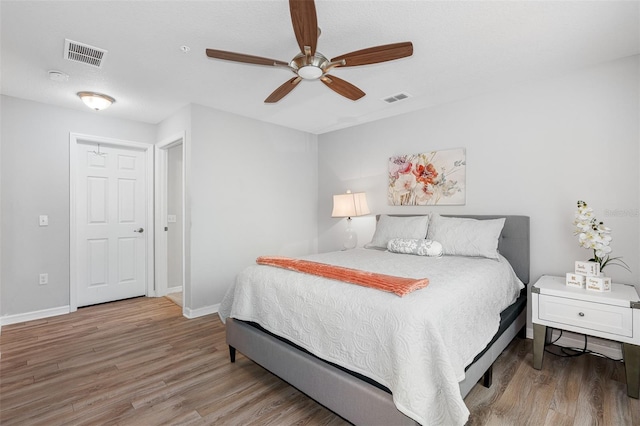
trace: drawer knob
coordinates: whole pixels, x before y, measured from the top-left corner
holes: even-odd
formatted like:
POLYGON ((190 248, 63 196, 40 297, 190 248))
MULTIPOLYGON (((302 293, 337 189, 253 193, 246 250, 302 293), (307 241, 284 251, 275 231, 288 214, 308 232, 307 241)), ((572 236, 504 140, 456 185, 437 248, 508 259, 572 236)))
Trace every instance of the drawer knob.
POLYGON ((583 312, 579 312, 578 314, 580 317, 584 317, 585 314, 583 312))

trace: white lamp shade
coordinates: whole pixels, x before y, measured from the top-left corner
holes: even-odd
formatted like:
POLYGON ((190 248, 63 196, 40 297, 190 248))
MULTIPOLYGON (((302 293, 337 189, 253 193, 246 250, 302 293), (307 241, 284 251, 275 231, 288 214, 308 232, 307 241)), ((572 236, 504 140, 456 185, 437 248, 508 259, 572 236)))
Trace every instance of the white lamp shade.
POLYGON ((348 193, 335 195, 333 197, 333 206, 332 217, 355 217, 369 214, 370 212, 367 202, 365 193, 356 193, 346 192, 348 193))

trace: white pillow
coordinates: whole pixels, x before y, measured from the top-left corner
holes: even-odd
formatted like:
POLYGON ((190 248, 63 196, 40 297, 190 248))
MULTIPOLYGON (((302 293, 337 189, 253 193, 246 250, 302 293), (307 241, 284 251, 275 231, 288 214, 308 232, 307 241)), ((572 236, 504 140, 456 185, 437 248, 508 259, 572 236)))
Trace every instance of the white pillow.
POLYGON ((443 247, 439 242, 425 239, 405 239, 397 238, 389 241, 387 247, 389 251, 394 253, 411 254, 423 256, 438 257, 443 256, 443 247))
POLYGON ((377 223, 375 232, 370 243, 366 244, 364 248, 370 248, 387 249, 388 241, 395 238, 416 239, 425 239, 426 237, 429 224, 429 215, 400 217, 396 216, 381 215, 377 223))
POLYGON ((485 220, 480 220, 468 218, 446 217, 442 217, 436 213, 432 213, 427 238, 438 241, 442 244, 445 255, 453 255, 479 257, 484 257, 494 259, 498 259, 498 241, 506 219, 504 218, 485 220))

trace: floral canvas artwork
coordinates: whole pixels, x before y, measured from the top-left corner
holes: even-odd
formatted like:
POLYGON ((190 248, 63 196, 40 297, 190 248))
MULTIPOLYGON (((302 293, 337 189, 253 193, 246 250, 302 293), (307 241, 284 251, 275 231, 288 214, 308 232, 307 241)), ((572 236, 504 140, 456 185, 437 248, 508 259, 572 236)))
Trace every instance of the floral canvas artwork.
POLYGON ((389 158, 389 173, 388 204, 393 205, 464 205, 466 200, 466 161, 464 149, 450 149, 417 154, 394 156, 389 158))

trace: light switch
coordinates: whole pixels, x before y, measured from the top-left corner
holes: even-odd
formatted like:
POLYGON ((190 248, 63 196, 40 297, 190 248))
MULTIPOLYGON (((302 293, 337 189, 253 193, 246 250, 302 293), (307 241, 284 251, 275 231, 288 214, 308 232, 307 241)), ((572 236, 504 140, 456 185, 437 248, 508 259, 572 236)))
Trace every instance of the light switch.
POLYGON ((177 218, 176 215, 168 215, 167 220, 170 223, 176 223, 177 218))
POLYGON ((39 218, 39 226, 48 226, 48 215, 40 215, 39 218))

